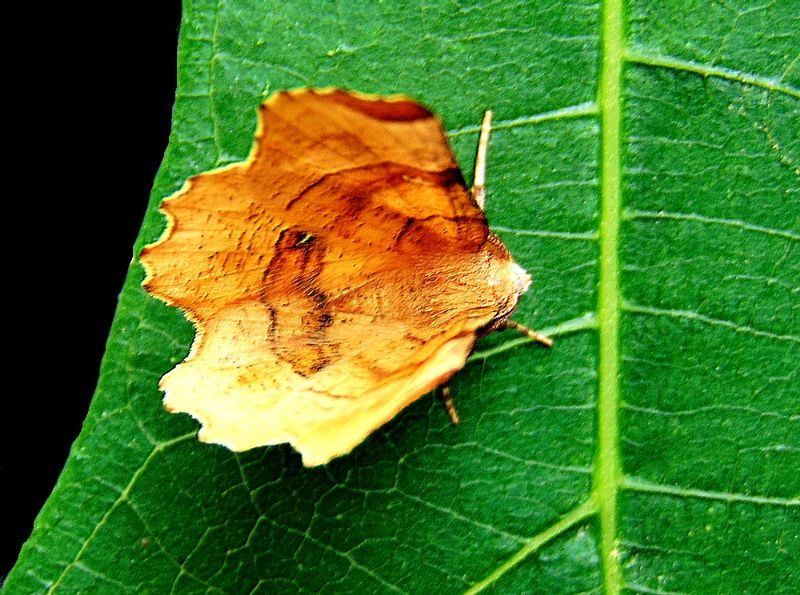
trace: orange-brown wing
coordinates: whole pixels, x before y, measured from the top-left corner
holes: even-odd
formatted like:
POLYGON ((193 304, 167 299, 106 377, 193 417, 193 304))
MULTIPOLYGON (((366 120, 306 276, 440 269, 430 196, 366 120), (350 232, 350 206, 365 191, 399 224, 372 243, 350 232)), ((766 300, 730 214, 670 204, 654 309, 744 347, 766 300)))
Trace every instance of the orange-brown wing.
POLYGON ((197 325, 197 336, 188 359, 162 379, 167 408, 194 414, 204 425, 200 438, 239 450, 259 445, 290 442, 303 454, 306 464, 320 464, 351 449, 395 413, 461 368, 479 329, 491 321, 513 293, 510 258, 504 250, 486 255, 488 231, 485 218, 465 187, 436 117, 408 99, 371 97, 336 91, 305 90, 276 94, 262 106, 260 130, 248 161, 194 177, 161 207, 169 219, 163 238, 143 250, 141 258, 148 274, 144 286, 163 301, 180 306, 197 325), (486 298, 485 283, 490 272, 494 277, 492 298, 486 298), (489 267, 499 267, 500 284, 489 267))
POLYGON ((186 310, 195 321, 215 311, 223 303, 251 295, 263 285, 262 272, 273 256, 275 246, 287 229, 319 236, 339 236, 347 252, 418 250, 420 246, 436 251, 455 246, 477 252, 489 233, 485 218, 467 190, 436 116, 409 99, 348 94, 342 90, 302 90, 276 93, 260 107, 259 128, 251 154, 246 161, 190 178, 181 190, 161 203, 169 225, 160 241, 144 249, 141 258, 146 268, 156 252, 161 256, 157 275, 150 275, 144 286, 152 293, 186 310))

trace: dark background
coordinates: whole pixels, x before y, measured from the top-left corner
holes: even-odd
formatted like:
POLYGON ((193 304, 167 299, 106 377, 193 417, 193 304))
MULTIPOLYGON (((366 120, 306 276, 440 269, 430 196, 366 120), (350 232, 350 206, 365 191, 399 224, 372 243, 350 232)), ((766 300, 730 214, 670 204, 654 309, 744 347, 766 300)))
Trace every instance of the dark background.
POLYGON ((61 15, 48 8, 7 25, 24 33, 24 44, 13 53, 21 60, 20 72, 9 73, 3 92, 14 99, 18 109, 4 110, 5 139, 14 156, 5 162, 6 183, 3 194, 4 255, 4 369, 6 380, 5 409, 0 415, 3 439, 0 486, 4 499, 2 529, 3 542, 0 581, 5 577, 30 533, 34 519, 54 485, 78 433, 92 397, 105 344, 152 184, 167 145, 175 90, 180 1, 158 0, 121 5, 105 3, 100 8, 69 3, 61 15))

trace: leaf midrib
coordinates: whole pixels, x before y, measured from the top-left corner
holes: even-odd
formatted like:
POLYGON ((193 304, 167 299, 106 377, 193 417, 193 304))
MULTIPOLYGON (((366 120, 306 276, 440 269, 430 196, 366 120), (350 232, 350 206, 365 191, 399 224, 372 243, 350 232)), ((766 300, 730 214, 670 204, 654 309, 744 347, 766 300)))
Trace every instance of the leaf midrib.
POLYGON ((598 309, 599 355, 597 415, 598 437, 593 477, 592 498, 597 502, 600 528, 600 544, 605 594, 618 594, 621 587, 619 559, 616 549, 617 517, 617 496, 622 475, 618 443, 619 364, 618 343, 619 318, 621 301, 619 278, 618 238, 621 214, 621 129, 620 87, 623 53, 622 8, 621 0, 607 0, 602 7, 601 42, 602 61, 598 93, 601 127, 600 181, 601 197, 598 309))
POLYGON ((619 277, 619 229, 622 218, 621 191, 621 77, 624 54, 622 10, 622 0, 607 0, 602 7, 601 38, 601 68, 596 105, 599 111, 601 138, 600 171, 599 276, 596 326, 599 337, 598 393, 597 402, 597 448, 593 464, 591 497, 563 516, 558 522, 532 538, 528 544, 483 580, 472 586, 466 593, 476 593, 495 583, 498 579, 549 540, 596 513, 599 520, 604 592, 610 595, 617 595, 622 587, 617 540, 617 497, 623 478, 619 447, 618 413, 619 405, 619 321, 622 304, 619 277))

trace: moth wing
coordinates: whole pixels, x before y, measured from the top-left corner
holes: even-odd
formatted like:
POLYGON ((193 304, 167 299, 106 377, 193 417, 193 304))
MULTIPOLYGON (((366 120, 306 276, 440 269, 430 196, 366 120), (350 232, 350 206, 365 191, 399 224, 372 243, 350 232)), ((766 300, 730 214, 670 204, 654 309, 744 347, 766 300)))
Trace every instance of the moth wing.
MULTIPOLYGON (((306 466, 322 464, 339 455, 349 452, 373 431, 395 416, 402 409, 449 378, 462 367, 475 341, 477 330, 491 319, 491 314, 461 320, 420 337, 420 328, 410 328, 401 321, 379 320, 367 315, 340 314, 331 326, 332 333, 321 341, 345 350, 343 355, 319 371, 308 374, 298 373, 290 358, 320 347, 304 337, 301 329, 283 328, 286 333, 296 332, 296 345, 284 342, 282 354, 262 330, 270 326, 270 313, 260 304, 251 302, 232 306, 210 323, 199 341, 195 354, 164 377, 160 386, 165 392, 165 406, 172 411, 188 412, 202 423, 199 439, 222 444, 236 452, 258 446, 288 442, 301 453, 306 466)), ((299 310, 296 315, 299 320, 305 313, 299 310)))
MULTIPOLYGON (((142 249, 146 290, 170 304, 179 306, 197 326, 197 335, 188 358, 161 380, 167 408, 192 414, 203 423, 201 438, 237 449, 291 441, 310 465, 346 452, 403 407, 460 369, 479 331, 497 311, 480 301, 462 270, 471 266, 489 237, 485 217, 466 189, 439 122, 430 112, 409 99, 362 96, 341 91, 304 90, 277 94, 262 105, 257 138, 248 161, 194 177, 161 205, 169 223, 160 240, 142 249), (383 299, 372 289, 359 289, 371 285, 385 288, 383 299)), ((479 271, 472 286, 483 284, 479 271)))
POLYGON ((442 249, 441 243, 478 250, 489 234, 485 218, 465 186, 438 119, 430 111, 408 99, 351 94, 340 90, 303 89, 275 94, 261 106, 255 143, 247 160, 190 178, 181 190, 163 201, 161 206, 169 225, 158 242, 143 248, 140 258, 148 274, 143 285, 153 294, 185 310, 194 321, 205 318, 226 303, 256 293, 263 283, 262 272, 274 255, 280 236, 288 227, 322 236, 339 236, 351 251, 369 253, 378 247, 390 247, 402 230, 409 249, 419 249, 409 242, 425 235, 441 239, 432 249, 442 249))

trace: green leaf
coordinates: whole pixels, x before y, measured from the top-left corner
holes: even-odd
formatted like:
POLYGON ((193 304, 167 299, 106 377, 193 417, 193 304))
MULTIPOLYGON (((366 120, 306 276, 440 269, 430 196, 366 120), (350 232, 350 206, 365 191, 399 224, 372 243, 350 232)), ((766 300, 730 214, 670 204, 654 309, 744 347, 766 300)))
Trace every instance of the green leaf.
POLYGON ((353 452, 323 468, 305 469, 286 445, 236 454, 195 440, 196 422, 163 411, 156 381, 185 356, 194 332, 180 314, 142 292, 140 266, 132 265, 109 340, 97 393, 65 470, 4 588, 9 592, 454 592, 487 589, 503 592, 800 593, 800 81, 800 6, 789 0, 739 8, 735 2, 526 3, 276 2, 198 0, 186 3, 180 42, 180 70, 172 136, 137 247, 158 237, 165 224, 156 206, 189 176, 246 156, 254 133, 256 105, 271 91, 304 85, 334 85, 375 93, 406 92, 441 113, 465 172, 470 170, 482 111, 491 107, 497 120, 490 153, 487 213, 494 228, 536 280, 515 318, 553 333, 557 346, 546 352, 501 332, 485 339, 452 388, 464 423, 454 430, 438 402, 425 398, 404 412, 353 452))

